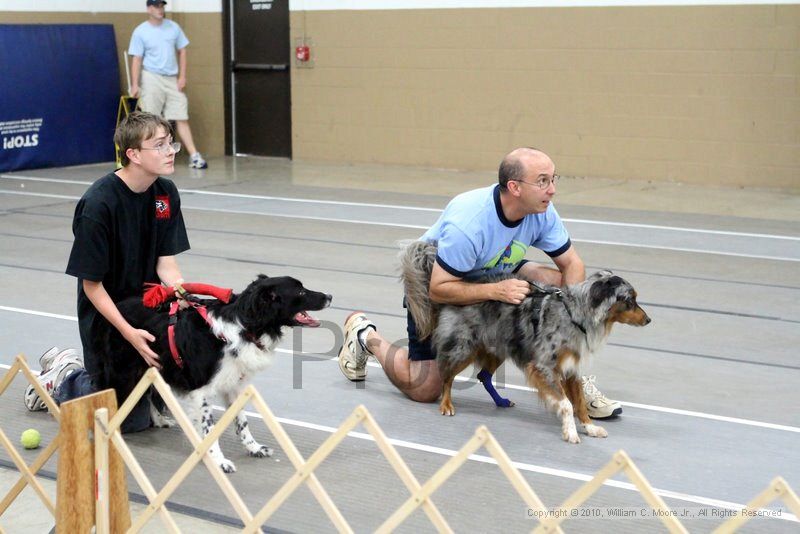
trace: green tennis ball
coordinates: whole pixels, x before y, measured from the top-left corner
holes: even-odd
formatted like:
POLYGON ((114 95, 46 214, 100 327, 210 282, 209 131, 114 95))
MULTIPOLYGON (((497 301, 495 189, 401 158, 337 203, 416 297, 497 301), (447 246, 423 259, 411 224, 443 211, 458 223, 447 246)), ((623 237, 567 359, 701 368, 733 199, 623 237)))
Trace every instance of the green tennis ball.
POLYGON ((22 446, 26 449, 34 449, 38 448, 41 442, 41 435, 37 430, 33 429, 26 429, 21 435, 21 442, 22 446))

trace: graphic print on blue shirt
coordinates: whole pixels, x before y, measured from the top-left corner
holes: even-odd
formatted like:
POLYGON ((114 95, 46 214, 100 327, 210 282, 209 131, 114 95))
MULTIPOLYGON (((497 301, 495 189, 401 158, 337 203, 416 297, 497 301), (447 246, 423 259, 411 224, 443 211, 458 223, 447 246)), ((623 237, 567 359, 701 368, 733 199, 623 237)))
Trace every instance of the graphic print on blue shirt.
POLYGON ((523 243, 517 240, 512 240, 503 250, 485 264, 483 265, 483 269, 489 270, 498 267, 503 271, 512 269, 524 259, 528 247, 523 243))

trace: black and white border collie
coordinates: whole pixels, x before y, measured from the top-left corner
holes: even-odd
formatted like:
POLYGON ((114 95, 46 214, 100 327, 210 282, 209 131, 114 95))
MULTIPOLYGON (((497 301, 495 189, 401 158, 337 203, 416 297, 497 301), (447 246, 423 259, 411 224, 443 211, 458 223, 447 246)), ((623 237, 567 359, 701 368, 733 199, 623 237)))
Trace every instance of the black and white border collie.
MULTIPOLYGON (((157 338, 150 346, 159 355, 163 379, 179 394, 189 399, 191 416, 202 438, 212 430, 214 422, 208 398, 216 394, 229 407, 246 387, 255 374, 271 365, 273 350, 281 339, 283 327, 305 326, 316 327, 320 323, 306 312, 326 308, 332 300, 331 295, 306 289, 298 280, 290 277, 269 277, 260 274, 243 292, 233 295, 228 304, 216 299, 204 300, 209 321, 205 320, 195 309, 185 309, 178 312, 175 328, 175 343, 184 364, 180 367, 171 354, 167 332, 170 318, 167 304, 153 309, 145 306, 140 296, 121 300, 117 306, 123 316, 134 328, 146 330, 157 338)), ((114 388, 121 405, 147 370, 148 366, 144 359, 121 335, 117 330, 101 317, 95 329, 93 347, 99 362, 99 368, 92 378, 99 389, 114 388)), ((244 411, 236 417, 236 432, 249 455, 257 457, 272 456, 272 449, 258 443, 250 433, 244 411)), ((208 452, 225 473, 235 472, 235 465, 223 456, 217 441, 208 452)), ((170 426, 174 424, 151 405, 151 415, 154 426, 170 426)))

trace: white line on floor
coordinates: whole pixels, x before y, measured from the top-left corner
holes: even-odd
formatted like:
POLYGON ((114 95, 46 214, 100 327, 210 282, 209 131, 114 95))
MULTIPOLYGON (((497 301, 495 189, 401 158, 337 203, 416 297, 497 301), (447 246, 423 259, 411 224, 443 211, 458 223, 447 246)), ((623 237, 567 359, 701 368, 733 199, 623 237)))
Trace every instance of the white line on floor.
POLYGON ((650 245, 634 243, 627 243, 599 240, 572 239, 573 242, 605 245, 629 247, 652 249, 697 253, 721 255, 746 258, 796 262, 800 261, 800 259, 796 258, 777 256, 750 254, 739 253, 711 250, 696 248, 674 247, 650 245))
MULTIPOLYGON (((744 504, 726 501, 668 490, 653 488, 654 493, 662 497, 725 509, 739 511, 745 508, 744 504)), ((586 482, 593 479, 592 475, 541 466, 533 464, 511 461, 518 470, 586 482)), ((459 451, 390 438, 389 442, 394 446, 429 453, 451 457, 456 455, 459 451)), ((277 417, 280 423, 334 434, 338 428, 292 419, 277 417)), ((634 484, 615 480, 607 480, 602 485, 636 492, 640 491, 634 484)), ((491 456, 475 454, 469 456, 469 460, 482 463, 497 465, 497 461, 491 456)), ((370 434, 350 431, 347 436, 372 442, 376 440, 370 434)), ((798 519, 794 514, 782 513, 777 518, 797 523, 798 519)), ((247 416, 263 420, 259 412, 245 411, 247 416)), ((216 411, 224 412, 225 408, 218 406, 212 406, 216 411)))
POLYGON ((76 316, 71 316, 51 313, 27 309, 12 307, 4 306, 0 306, 0 310, 10 312, 44 317, 70 321, 77 322, 78 320, 76 316))
POLYGON ((206 208, 182 206, 182 210, 192 210, 214 212, 232 214, 253 215, 284 218, 319 221, 335 222, 353 224, 380 226, 415 229, 427 230, 428 226, 412 225, 401 223, 397 223, 379 222, 367 220, 345 219, 330 217, 322 217, 293 214, 285 214, 249 211, 245 210, 234 210, 222 208, 206 208))
MULTIPOLYGON (((303 203, 382 208, 440 213, 442 209, 399 205, 364 203, 281 197, 188 189, 179 189, 180 193, 260 200, 272 200, 293 203, 303 203)), ((577 219, 563 218, 565 222, 638 228, 653 229, 706 234, 785 240, 800 241, 800 237, 792 236, 769 234, 738 232, 680 227, 634 223, 627 223, 598 220, 577 219)), ((61 183, 88 186, 94 182, 60 179, 1 174, 0 178, 24 181, 25 180, 32 181, 61 183)), ((363 221, 346 221, 360 223, 363 221)), ((366 222, 366 224, 376 224, 373 222, 366 222)), ((58 197, 62 198, 74 198, 72 197, 58 197)), ((418 228, 415 226, 408 226, 412 228, 418 228)))
MULTIPOLYGON (((623 401, 618 401, 624 406, 645 410, 684 416, 701 418, 717 421, 789 432, 800 433, 800 427, 776 424, 759 421, 717 415, 694 411, 623 401)), ((509 389, 536 393, 537 389, 526 386, 504 383, 503 387, 509 389)), ((477 380, 466 377, 457 376, 455 380, 460 381, 468 381, 477 383, 477 380)), ((379 363, 369 362, 369 366, 375 366, 380 367, 379 363)))
MULTIPOLYGON (((181 194, 190 194, 259 200, 271 200, 298 203, 309 203, 333 205, 386 208, 402 210, 434 212, 441 212, 441 209, 409 206, 351 202, 294 198, 247 194, 188 189, 178 189, 181 194)), ((11 175, 0 175, 0 178, 24 181, 60 183, 87 186, 91 185, 94 182, 60 179, 46 178, 11 175)))
MULTIPOLYGON (((800 433, 800 427, 776 424, 765 422, 731 417, 666 407, 621 401, 620 402, 625 406, 639 409, 690 417, 694 417, 723 422, 796 433, 800 433)), ((77 317, 6 306, 0 305, 0 311, 24 314, 77 322, 77 317)), ((504 388, 529 392, 535 392, 536 390, 526 386, 510 384, 503 384, 504 388)), ((284 354, 294 355, 293 351, 276 347, 275 351, 284 354)), ((474 379, 458 376, 456 381, 475 381, 474 379)), ((369 362, 368 365, 372 367, 381 367, 377 362, 369 362)), ((317 355, 308 352, 309 357, 317 355)), ((336 357, 329 360, 335 361, 336 357)))
MULTIPOLYGON (((322 217, 293 214, 283 214, 219 208, 195 207, 183 205, 182 209, 186 211, 196 210, 196 211, 273 217, 306 220, 334 222, 353 224, 405 228, 426 231, 430 226, 422 225, 415 225, 400 223, 378 222, 370 220, 347 219, 328 217, 322 217)), ((800 262, 800 258, 765 255, 747 254, 697 248, 692 248, 661 246, 633 243, 627 243, 597 240, 579 239, 571 239, 576 243, 582 243, 652 249, 682 252, 689 252, 697 254, 706 254, 745 258, 777 261, 800 262)), ((0 194, 4 194, 78 200, 78 197, 73 197, 61 195, 12 191, 0 189, 0 194)), ((763 234, 735 234, 730 235, 757 235, 763 238, 788 239, 796 239, 783 236, 774 236, 763 234)), ((685 229, 691 231, 704 232, 701 230, 695 230, 685 229)), ((596 221, 597 224, 606 224, 601 221, 596 221)))
POLYGON ((49 194, 39 193, 20 191, 0 190, 0 193, 4 194, 35 197, 56 198, 60 199, 75 200, 79 200, 81 197, 65 195, 49 194))

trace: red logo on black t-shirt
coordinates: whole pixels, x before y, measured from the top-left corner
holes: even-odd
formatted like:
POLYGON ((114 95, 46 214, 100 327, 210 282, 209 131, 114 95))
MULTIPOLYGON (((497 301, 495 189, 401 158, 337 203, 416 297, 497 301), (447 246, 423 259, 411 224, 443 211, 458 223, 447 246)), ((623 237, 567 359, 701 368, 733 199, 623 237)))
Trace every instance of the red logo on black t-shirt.
POLYGON ((168 194, 163 196, 156 196, 155 203, 155 214, 157 219, 170 219, 170 203, 168 194))

